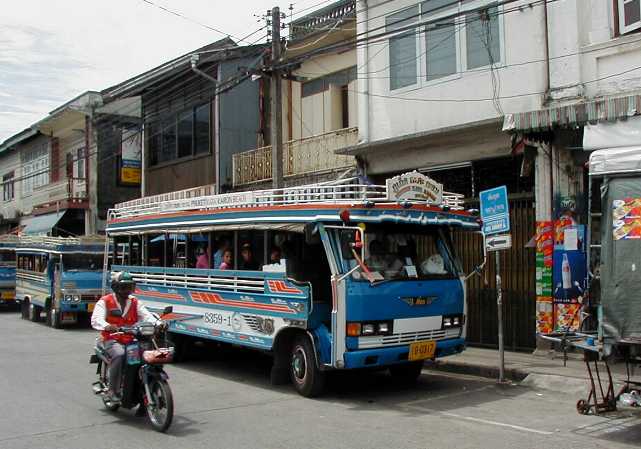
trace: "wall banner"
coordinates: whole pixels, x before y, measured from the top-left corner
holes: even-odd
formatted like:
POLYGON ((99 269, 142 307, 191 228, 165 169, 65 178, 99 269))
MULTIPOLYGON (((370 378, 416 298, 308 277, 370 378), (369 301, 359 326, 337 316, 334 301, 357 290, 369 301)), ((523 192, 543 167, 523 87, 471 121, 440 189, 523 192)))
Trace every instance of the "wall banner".
POLYGON ((137 129, 124 129, 122 135, 121 152, 120 177, 120 183, 130 185, 141 185, 142 149, 142 133, 137 129))

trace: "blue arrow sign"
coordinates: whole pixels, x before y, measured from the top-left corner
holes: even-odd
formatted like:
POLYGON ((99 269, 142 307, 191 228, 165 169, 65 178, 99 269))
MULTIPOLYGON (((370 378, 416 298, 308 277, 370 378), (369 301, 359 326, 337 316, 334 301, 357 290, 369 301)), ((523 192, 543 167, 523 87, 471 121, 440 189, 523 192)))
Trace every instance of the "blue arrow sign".
POLYGON ((480 192, 480 200, 481 218, 483 222, 483 232, 487 235, 510 232, 509 208, 506 185, 498 187, 480 192))

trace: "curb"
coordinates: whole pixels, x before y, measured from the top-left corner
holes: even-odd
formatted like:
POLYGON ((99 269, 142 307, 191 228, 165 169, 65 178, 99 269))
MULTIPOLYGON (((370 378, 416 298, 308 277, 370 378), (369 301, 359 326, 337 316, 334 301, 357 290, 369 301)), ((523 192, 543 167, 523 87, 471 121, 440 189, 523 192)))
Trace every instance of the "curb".
MULTIPOLYGON (((499 368, 490 366, 450 361, 439 360, 435 361, 426 361, 424 367, 427 369, 445 372, 470 375, 487 378, 498 379, 499 375, 499 368)), ((514 368, 505 368, 504 373, 506 379, 517 382, 520 382, 528 376, 529 372, 514 368)))

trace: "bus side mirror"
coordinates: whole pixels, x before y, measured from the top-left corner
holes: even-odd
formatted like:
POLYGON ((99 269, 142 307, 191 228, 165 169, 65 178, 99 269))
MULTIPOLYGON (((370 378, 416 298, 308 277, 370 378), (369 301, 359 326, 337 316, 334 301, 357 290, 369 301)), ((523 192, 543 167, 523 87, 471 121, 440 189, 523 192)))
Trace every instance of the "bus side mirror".
POLYGON ((481 231, 476 232, 481 235, 482 245, 483 256, 483 260, 481 264, 477 265, 473 270, 473 271, 466 275, 465 278, 466 281, 473 276, 477 274, 480 275, 485 267, 487 260, 487 250, 486 235, 481 231))

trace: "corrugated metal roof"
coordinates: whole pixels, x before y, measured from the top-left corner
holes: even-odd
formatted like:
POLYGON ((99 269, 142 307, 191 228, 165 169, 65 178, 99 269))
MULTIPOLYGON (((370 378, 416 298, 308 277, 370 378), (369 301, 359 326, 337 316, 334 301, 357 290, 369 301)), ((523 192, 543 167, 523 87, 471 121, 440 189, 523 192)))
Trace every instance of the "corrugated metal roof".
POLYGON ((8 138, 0 144, 0 153, 2 153, 9 150, 14 149, 16 145, 39 134, 39 130, 32 128, 28 128, 8 138))
POLYGON ((613 121, 634 116, 641 113, 641 95, 636 94, 619 97, 606 97, 599 99, 527 112, 510 114, 505 114, 503 127, 503 131, 545 131, 557 128, 572 128, 583 126, 587 123, 595 123, 601 121, 613 121))

